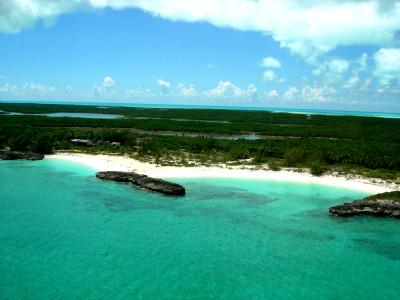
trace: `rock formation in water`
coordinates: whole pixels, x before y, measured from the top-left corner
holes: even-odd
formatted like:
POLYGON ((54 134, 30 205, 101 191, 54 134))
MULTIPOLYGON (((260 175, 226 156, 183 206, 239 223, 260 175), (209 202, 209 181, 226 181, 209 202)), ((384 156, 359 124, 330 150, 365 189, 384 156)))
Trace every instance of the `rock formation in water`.
POLYGON ((105 180, 120 182, 126 182, 131 183, 141 188, 142 188, 168 195, 180 196, 185 195, 185 188, 181 185, 150 177, 132 172, 106 171, 108 172, 98 172, 95 177, 105 180))
POLYGON ((355 201, 350 203, 345 203, 342 205, 334 206, 329 209, 330 214, 337 216, 344 217, 352 216, 357 215, 366 215, 382 217, 389 217, 400 218, 400 191, 395 191, 393 192, 389 192, 373 195, 360 200, 355 201))
POLYGON ((0 160, 40 160, 44 159, 44 155, 43 154, 35 153, 24 152, 7 150, 0 150, 0 160))

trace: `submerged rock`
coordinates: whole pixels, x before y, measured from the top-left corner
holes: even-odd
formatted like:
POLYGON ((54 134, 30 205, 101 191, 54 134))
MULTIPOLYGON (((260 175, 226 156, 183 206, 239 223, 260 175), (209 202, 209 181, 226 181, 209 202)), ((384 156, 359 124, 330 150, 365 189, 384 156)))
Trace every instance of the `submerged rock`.
POLYGON ((332 207, 329 210, 330 214, 337 216, 344 217, 352 216, 357 215, 366 215, 382 217, 389 217, 400 218, 400 191, 396 191, 392 192, 389 192, 373 195, 360 200, 332 207))
POLYGON ((173 195, 178 196, 185 195, 185 188, 178 184, 150 177, 132 172, 106 171, 108 172, 98 172, 95 177, 105 180, 120 182, 126 182, 131 183, 139 187, 167 195, 173 195))
POLYGON ((21 160, 19 159, 26 160, 40 160, 44 159, 44 154, 25 152, 18 151, 4 150, 0 150, 0 160, 21 160))

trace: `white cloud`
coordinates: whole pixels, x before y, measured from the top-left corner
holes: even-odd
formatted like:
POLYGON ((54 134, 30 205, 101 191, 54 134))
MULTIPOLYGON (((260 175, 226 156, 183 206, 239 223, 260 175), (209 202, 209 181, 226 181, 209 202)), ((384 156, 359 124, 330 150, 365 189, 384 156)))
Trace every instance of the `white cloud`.
POLYGON ((142 100, 147 98, 151 98, 155 96, 155 94, 152 90, 148 88, 139 87, 137 88, 131 89, 127 89, 122 92, 122 98, 128 100, 142 100))
POLYGON ((169 94, 171 86, 171 83, 162 79, 158 79, 157 81, 157 85, 161 88, 161 92, 164 94, 169 94))
POLYGON ((360 79, 359 79, 358 75, 354 75, 350 77, 344 85, 344 88, 349 89, 354 87, 358 84, 360 79))
POLYGON ((306 86, 302 88, 301 95, 301 100, 305 102, 315 103, 319 103, 331 101, 331 96, 336 94, 336 90, 332 87, 326 86, 306 86))
POLYGON ((336 73, 341 74, 346 72, 349 68, 349 62, 343 59, 333 59, 335 60, 331 60, 328 65, 330 71, 336 73))
POLYGON ((217 86, 214 89, 207 91, 204 92, 204 95, 209 98, 242 98, 253 99, 258 96, 257 95, 257 89, 255 85, 253 84, 249 84, 247 88, 243 89, 239 87, 228 81, 220 81, 217 86))
POLYGON ((205 92, 208 97, 216 98, 220 98, 225 97, 229 95, 232 95, 237 96, 242 93, 240 88, 228 81, 220 81, 217 86, 213 89, 209 91, 205 92))
POLYGON ((105 87, 113 87, 115 86, 115 82, 110 76, 106 76, 103 80, 102 86, 103 85, 105 87))
POLYGON ((275 80, 277 77, 273 71, 272 70, 268 70, 264 72, 263 77, 264 80, 271 81, 275 80))
POLYGON ((382 48, 374 54, 374 59, 376 64, 375 75, 379 78, 382 85, 389 85, 391 82, 396 81, 400 82, 400 48, 387 48, 389 49, 382 48))
POLYGON ((283 97, 283 99, 289 101, 295 100, 297 97, 299 92, 297 88, 295 87, 290 87, 284 92, 283 97))
POLYGON ((254 100, 256 100, 258 97, 258 92, 257 87, 253 84, 249 84, 246 90, 245 89, 244 97, 254 100))
POLYGON ((361 90, 359 91, 367 91, 369 88, 372 82, 372 78, 368 77, 369 78, 365 78, 359 89, 361 90))
POLYGON ((100 84, 95 84, 93 88, 94 93, 96 97, 103 98, 110 98, 114 96, 115 96, 116 92, 115 86, 116 84, 114 80, 109 76, 105 76, 100 84))
POLYGON ((47 85, 39 83, 33 82, 27 82, 22 85, 18 85, 14 84, 6 83, 0 86, 0 97, 10 99, 33 99, 38 98, 42 99, 44 98, 49 99, 53 97, 58 95, 60 91, 55 87, 51 85, 47 85))
POLYGON ((158 79, 160 80, 157 80, 157 85, 161 87, 166 89, 170 89, 171 85, 170 82, 166 81, 162 79, 158 79))
POLYGON ((293 101, 313 103, 320 103, 334 100, 330 97, 336 94, 336 90, 332 87, 328 86, 310 86, 306 85, 300 90, 295 87, 290 87, 285 91, 283 95, 283 99, 287 101, 293 101))
POLYGON ((259 31, 270 35, 284 47, 288 47, 292 51, 312 61, 317 55, 331 50, 338 46, 359 45, 374 45, 382 47, 393 45, 396 37, 396 32, 400 30, 400 3, 396 0, 357 0, 328 0, 324 1, 316 0, 301 1, 285 0, 228 0, 183 1, 172 0, 23 0, 2 0, 0 4, 0 32, 7 33, 13 33, 32 26, 40 19, 48 23, 53 22, 61 14, 69 13, 75 10, 89 10, 109 8, 115 9, 138 8, 157 16, 175 21, 198 22, 207 22, 220 27, 228 27, 243 30, 259 31))
POLYGON ((359 65, 359 70, 362 71, 366 70, 368 66, 368 57, 367 53, 363 53, 359 58, 357 61, 359 65))
POLYGON ((178 87, 178 94, 179 96, 188 97, 194 97, 198 95, 198 94, 193 84, 186 85, 182 84, 179 84, 178 87))
POLYGON ((0 87, 0 93, 3 93, 11 95, 15 94, 19 89, 17 86, 12 84, 7 83, 1 86, 0 87))
POLYGON ((281 62, 277 59, 273 57, 270 56, 265 58, 262 61, 262 66, 272 68, 280 68, 282 66, 281 62))
POLYGON ((279 95, 278 91, 274 89, 275 90, 273 90, 266 92, 265 91, 265 95, 269 98, 274 98, 279 96, 279 95))
POLYGON ((326 84, 332 84, 337 83, 343 79, 343 77, 350 67, 350 63, 346 60, 342 59, 331 59, 322 63, 322 61, 312 72, 313 75, 320 78, 326 84))

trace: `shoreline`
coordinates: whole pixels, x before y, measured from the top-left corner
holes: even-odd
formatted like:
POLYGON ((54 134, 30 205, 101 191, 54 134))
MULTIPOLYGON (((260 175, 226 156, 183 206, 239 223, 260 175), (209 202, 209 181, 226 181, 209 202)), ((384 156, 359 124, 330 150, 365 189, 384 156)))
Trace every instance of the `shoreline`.
POLYGON ((266 170, 260 170, 246 166, 227 166, 222 164, 218 166, 207 167, 203 166, 195 167, 169 166, 158 166, 154 164, 141 162, 126 156, 117 156, 101 154, 67 153, 65 152, 60 152, 50 155, 46 155, 45 159, 52 159, 65 160, 85 165, 90 167, 97 171, 132 171, 152 177, 165 179, 170 178, 202 178, 206 177, 213 178, 239 178, 265 180, 286 181, 299 183, 318 184, 359 191, 374 194, 396 190, 398 187, 394 184, 388 183, 382 180, 376 180, 359 176, 352 176, 348 177, 337 175, 324 175, 319 177, 314 176, 307 172, 298 172, 290 170, 282 170, 278 171, 266 170))

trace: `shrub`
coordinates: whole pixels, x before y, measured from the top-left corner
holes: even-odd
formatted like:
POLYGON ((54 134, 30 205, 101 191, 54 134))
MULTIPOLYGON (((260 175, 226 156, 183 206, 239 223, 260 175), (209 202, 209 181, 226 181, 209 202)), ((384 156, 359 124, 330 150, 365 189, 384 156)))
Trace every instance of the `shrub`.
POLYGON ((284 157, 287 165, 290 166, 295 166, 300 163, 304 162, 305 158, 305 152, 303 149, 297 148, 291 148, 286 151, 284 157))
POLYGON ((274 171, 278 171, 282 169, 281 168, 279 164, 275 162, 271 162, 269 163, 268 164, 269 168, 274 171))
POLYGON ((312 174, 316 176, 321 176, 326 170, 319 161, 314 161, 316 162, 313 162, 310 169, 311 173, 312 174))

